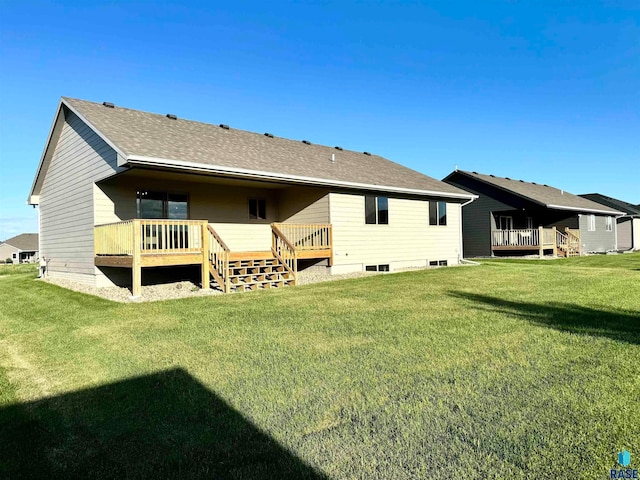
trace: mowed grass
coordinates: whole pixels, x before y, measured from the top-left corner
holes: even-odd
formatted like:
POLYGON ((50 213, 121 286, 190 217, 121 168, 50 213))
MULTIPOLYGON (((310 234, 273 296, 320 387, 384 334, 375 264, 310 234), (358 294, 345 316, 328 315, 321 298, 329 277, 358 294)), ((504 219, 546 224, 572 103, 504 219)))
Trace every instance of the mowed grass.
POLYGON ((0 277, 0 478, 541 478, 608 478, 618 451, 640 452, 640 273, 636 269, 640 254, 535 262, 490 261, 481 266, 418 271, 253 293, 142 304, 117 304, 34 280, 34 273, 0 277))

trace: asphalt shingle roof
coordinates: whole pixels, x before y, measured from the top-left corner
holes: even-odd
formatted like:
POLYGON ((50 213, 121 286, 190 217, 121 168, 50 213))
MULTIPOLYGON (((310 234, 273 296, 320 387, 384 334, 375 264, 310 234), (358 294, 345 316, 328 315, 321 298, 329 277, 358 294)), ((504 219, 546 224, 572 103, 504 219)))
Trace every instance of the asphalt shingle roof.
POLYGON ((621 200, 620 200, 600 194, 595 193, 591 194, 582 194, 579 196, 606 206, 620 211, 633 216, 640 216, 640 207, 621 200))
POLYGON ((110 108, 98 103, 63 97, 63 102, 80 115, 127 156, 138 156, 192 162, 220 167, 236 168, 292 176, 307 177, 338 182, 347 182, 379 186, 382 190, 387 187, 435 192, 471 197, 469 193, 377 155, 345 150, 276 137, 271 138, 262 134, 182 119, 173 120, 163 115, 150 113, 118 107, 110 108), (335 153, 335 164, 330 160, 335 153))
POLYGON ((5 243, 10 245, 23 251, 38 251, 39 247, 38 238, 38 233, 24 233, 26 234, 21 234, 6 240, 0 243, 5 243))
POLYGON ((459 170, 458 172, 488 184, 510 192, 545 206, 564 207, 571 210, 596 211, 607 211, 612 212, 617 210, 570 193, 566 191, 544 184, 540 184, 491 175, 482 174, 475 172, 463 171, 459 170))

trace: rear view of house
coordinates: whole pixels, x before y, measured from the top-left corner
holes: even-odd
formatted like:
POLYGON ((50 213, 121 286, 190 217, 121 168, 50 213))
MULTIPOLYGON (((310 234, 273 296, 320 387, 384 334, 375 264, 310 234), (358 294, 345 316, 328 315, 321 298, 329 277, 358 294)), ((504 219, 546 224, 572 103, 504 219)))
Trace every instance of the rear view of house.
POLYGON ((625 214, 616 218, 616 222, 617 236, 617 249, 621 251, 640 250, 640 207, 614 198, 595 193, 593 194, 584 194, 579 196, 598 203, 607 207, 619 210, 625 214))
POLYGON ((21 263, 29 263, 37 261, 39 258, 39 245, 38 234, 34 233, 27 233, 18 235, 0 243, 0 262, 21 263))
POLYGON ((370 153, 317 145, 306 140, 298 141, 216 125, 180 119, 175 115, 161 115, 62 97, 33 185, 28 203, 39 205, 42 253, 47 258, 49 275, 68 278, 100 286, 129 282, 137 294, 143 273, 158 267, 193 265, 201 267, 203 288, 212 280, 223 291, 276 287, 295 283, 298 270, 312 265, 337 274, 365 270, 390 271, 402 268, 457 264, 462 254, 461 224, 462 204, 472 200, 474 195, 370 153))
POLYGON ((623 215, 620 211, 547 185, 465 171, 455 170, 442 181, 478 195, 478 199, 463 210, 463 238, 465 255, 473 257, 497 255, 551 253, 563 256, 570 256, 588 253, 601 253, 616 250, 616 216, 623 215))

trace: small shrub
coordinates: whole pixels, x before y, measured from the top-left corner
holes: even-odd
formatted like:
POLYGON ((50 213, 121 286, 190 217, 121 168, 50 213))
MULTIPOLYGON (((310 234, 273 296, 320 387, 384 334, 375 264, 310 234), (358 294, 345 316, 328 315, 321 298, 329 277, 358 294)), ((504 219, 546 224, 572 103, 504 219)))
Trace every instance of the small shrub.
POLYGON ((5 261, 6 264, 13 264, 13 260, 11 258, 7 258, 5 261))

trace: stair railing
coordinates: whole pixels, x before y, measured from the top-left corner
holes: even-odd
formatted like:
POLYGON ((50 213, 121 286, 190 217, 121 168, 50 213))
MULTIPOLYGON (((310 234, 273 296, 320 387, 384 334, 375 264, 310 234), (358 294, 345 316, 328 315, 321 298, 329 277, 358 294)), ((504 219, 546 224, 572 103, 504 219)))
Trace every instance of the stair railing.
POLYGON ((575 254, 582 255, 582 247, 580 235, 580 231, 576 229, 571 229, 566 226, 565 230, 568 240, 568 244, 571 254, 575 254))
POLYGON ((295 282, 297 275, 297 252, 294 246, 277 226, 272 224, 272 252, 282 265, 286 268, 289 273, 291 273, 295 282))
POLYGON ((210 225, 208 225, 209 243, 209 253, 210 271, 218 284, 224 293, 229 293, 230 289, 229 268, 230 250, 228 247, 219 235, 210 225))

